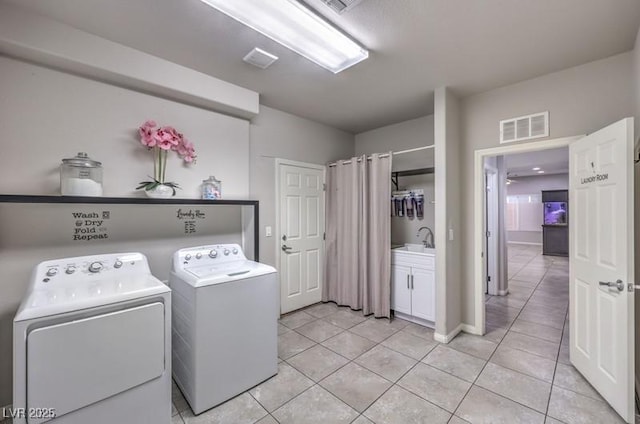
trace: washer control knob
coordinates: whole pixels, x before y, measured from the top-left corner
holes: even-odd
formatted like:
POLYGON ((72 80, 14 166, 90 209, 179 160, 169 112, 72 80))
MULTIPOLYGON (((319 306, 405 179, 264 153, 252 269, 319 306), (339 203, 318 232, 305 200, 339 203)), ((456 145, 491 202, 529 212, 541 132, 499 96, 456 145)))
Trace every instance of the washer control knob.
POLYGON ((113 267, 117 269, 122 267, 123 263, 122 261, 118 260, 116 260, 113 266, 113 267))
POLYGON ((201 253, 197 253, 196 255, 196 259, 200 259, 202 258, 202 254, 201 253))
POLYGON ((209 256, 212 258, 216 258, 218 256, 218 252, 216 250, 212 250, 209 252, 209 256))
POLYGON ((228 249, 224 249, 224 252, 223 252, 225 256, 228 256, 230 252, 228 249))
POLYGON ((236 255, 238 254, 238 250, 237 248, 233 248, 232 252, 235 256, 236 255))
POLYGON ((51 268, 47 270, 46 275, 50 277, 57 275, 58 271, 58 269, 56 268, 51 268))
POLYGON ((92 273, 97 273, 101 271, 103 267, 102 263, 98 262, 94 262, 89 265, 88 270, 92 273))
POLYGON ((76 271, 76 267, 72 265, 70 265, 65 269, 66 274, 72 274, 76 271))
POLYGON ((187 260, 187 261, 191 259, 192 258, 191 254, 186 254, 185 256, 185 260, 187 260))

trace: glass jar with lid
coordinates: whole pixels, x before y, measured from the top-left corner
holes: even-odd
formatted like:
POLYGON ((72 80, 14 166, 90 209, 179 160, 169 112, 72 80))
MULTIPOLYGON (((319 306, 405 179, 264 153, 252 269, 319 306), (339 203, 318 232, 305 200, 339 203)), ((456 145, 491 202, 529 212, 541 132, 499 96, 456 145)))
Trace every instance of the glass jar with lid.
POLYGON ((203 180, 202 187, 202 199, 208 199, 210 200, 221 199, 221 181, 216 179, 215 176, 211 176, 207 179, 203 180))
POLYGON ((102 182, 103 174, 101 163, 92 159, 84 152, 79 152, 75 157, 63 159, 60 169, 61 194, 69 196, 102 196, 103 192, 102 182))

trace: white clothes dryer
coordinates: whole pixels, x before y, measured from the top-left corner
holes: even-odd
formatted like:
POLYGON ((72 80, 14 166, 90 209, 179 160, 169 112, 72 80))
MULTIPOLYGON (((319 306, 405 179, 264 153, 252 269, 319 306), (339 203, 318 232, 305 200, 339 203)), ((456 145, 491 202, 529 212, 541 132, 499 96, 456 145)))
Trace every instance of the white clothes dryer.
POLYGON ((34 269, 28 291, 14 319, 14 401, 12 411, 14 423, 97 424, 125 423, 132 424, 169 424, 171 420, 171 364, 170 357, 171 293, 168 287, 152 275, 145 256, 139 253, 121 253, 69 258, 42 262, 34 269))
POLYGON ((277 322, 279 314, 279 292, 275 268, 246 259, 239 245, 227 244, 181 249, 174 254, 170 285, 173 296, 173 377, 196 415, 235 396, 277 374, 277 322))

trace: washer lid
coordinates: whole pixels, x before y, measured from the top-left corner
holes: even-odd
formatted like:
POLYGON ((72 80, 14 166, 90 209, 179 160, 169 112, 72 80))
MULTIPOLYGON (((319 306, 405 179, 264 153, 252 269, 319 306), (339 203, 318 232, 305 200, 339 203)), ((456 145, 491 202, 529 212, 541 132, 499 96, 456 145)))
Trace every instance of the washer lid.
POLYGON ((13 321, 18 321, 54 315, 106 305, 163 293, 170 292, 169 288, 154 276, 147 274, 141 275, 124 275, 114 278, 86 280, 84 284, 52 284, 46 287, 39 286, 37 290, 30 291, 23 301, 13 321))
POLYGON ((196 287, 229 282, 258 276, 277 272, 274 267, 246 259, 245 261, 230 262, 218 265, 209 264, 185 269, 186 279, 188 283, 196 287))

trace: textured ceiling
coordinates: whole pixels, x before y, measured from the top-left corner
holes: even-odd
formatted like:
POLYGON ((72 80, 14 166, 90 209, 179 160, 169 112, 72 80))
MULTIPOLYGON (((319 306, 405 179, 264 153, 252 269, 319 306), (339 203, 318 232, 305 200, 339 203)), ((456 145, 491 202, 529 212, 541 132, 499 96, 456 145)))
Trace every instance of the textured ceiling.
POLYGON ((569 169, 569 157, 568 146, 563 148, 551 149, 517 154, 505 155, 505 165, 509 177, 521 177, 526 176, 539 175, 538 172, 533 170, 534 167, 538 167, 545 171, 544 175, 563 173, 568 173, 569 169))
POLYGON ((449 86, 460 96, 465 96, 631 50, 640 21, 640 0, 481 0, 365 0, 343 15, 337 15, 325 7, 320 0, 307 1, 371 51, 371 58, 336 76, 196 0, 0 0, 40 13, 80 29, 200 71, 261 93, 260 103, 355 133, 433 113, 433 90, 440 86, 449 86), (242 58, 256 45, 281 57, 276 63, 265 71, 242 62, 242 58))

